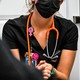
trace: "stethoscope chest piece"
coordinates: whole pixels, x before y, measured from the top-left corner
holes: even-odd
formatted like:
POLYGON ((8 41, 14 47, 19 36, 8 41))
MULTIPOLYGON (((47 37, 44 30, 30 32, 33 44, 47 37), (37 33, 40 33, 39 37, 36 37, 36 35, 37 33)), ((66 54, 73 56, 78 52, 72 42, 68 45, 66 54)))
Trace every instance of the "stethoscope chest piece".
POLYGON ((56 51, 54 55, 52 53, 52 56, 49 56, 49 53, 45 54, 46 53, 42 53, 44 54, 42 55, 50 60, 52 61, 50 62, 56 62, 59 57, 59 55, 61 51, 62 50, 57 50, 59 51, 56 51))

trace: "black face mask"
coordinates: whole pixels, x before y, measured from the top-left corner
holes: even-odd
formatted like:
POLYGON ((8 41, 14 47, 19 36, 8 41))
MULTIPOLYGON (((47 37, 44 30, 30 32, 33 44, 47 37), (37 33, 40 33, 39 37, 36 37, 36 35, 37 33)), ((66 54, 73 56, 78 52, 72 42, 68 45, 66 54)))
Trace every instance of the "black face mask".
POLYGON ((58 0, 38 0, 36 4, 35 4, 37 9, 41 16, 45 18, 49 18, 51 16, 57 11, 59 10, 60 6, 60 1, 58 0))

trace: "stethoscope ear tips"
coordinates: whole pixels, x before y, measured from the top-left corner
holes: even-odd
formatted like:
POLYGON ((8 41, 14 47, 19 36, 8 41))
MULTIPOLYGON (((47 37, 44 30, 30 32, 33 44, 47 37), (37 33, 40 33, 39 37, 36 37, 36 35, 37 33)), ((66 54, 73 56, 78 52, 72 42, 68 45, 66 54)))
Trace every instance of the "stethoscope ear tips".
POLYGON ((45 56, 47 55, 43 53, 43 56, 45 56))
POLYGON ((48 57, 44 52, 43 55, 44 56, 48 58, 48 57))

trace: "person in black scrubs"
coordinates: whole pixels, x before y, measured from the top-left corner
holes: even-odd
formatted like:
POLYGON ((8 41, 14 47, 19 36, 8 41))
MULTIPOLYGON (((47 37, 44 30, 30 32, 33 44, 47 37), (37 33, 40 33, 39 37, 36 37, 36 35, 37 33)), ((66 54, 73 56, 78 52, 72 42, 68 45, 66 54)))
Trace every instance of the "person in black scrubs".
POLYGON ((70 20, 68 20, 64 18, 59 17, 54 15, 55 12, 59 11, 60 7, 61 3, 62 5, 63 0, 27 0, 27 5, 29 9, 30 13, 31 14, 25 15, 23 15, 17 18, 13 19, 9 19, 4 26, 2 35, 2 39, 7 41, 6 42, 8 43, 13 55, 19 60, 29 64, 35 64, 35 67, 40 70, 42 71, 44 80, 68 80, 70 74, 74 61, 76 53, 77 48, 78 34, 78 30, 76 25, 70 20), (30 3, 30 7, 29 5, 30 3))
POLYGON ((7 44, 4 42, 0 40, 0 80, 43 80, 43 77, 41 72, 33 67, 25 64, 24 63, 17 60, 12 54, 9 49, 7 44))

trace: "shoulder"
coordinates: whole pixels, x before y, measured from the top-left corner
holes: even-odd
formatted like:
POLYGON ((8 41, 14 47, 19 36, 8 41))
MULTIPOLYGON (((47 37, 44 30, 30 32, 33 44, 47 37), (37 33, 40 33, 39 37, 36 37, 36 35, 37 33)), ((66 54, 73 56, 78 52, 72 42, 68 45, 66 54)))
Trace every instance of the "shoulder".
POLYGON ((55 17, 56 21, 58 21, 62 27, 66 28, 66 30, 71 30, 69 29, 78 30, 77 26, 70 20, 68 19, 56 16, 55 17))
POLYGON ((10 19, 5 23, 3 28, 7 28, 6 27, 8 28, 11 27, 15 27, 13 28, 18 27, 22 27, 26 25, 26 22, 28 15, 22 15, 18 17, 13 19, 10 19))
POLYGON ((27 16, 20 16, 20 17, 12 19, 10 19, 4 24, 2 33, 2 37, 6 37, 4 36, 9 37, 10 37, 10 38, 14 36, 15 38, 15 34, 18 35, 20 31, 21 33, 26 32, 24 30, 26 26, 26 24, 27 16))
POLYGON ((68 27, 75 26, 76 28, 76 26, 71 20, 61 17, 55 16, 55 19, 60 22, 61 25, 68 28, 68 27))

